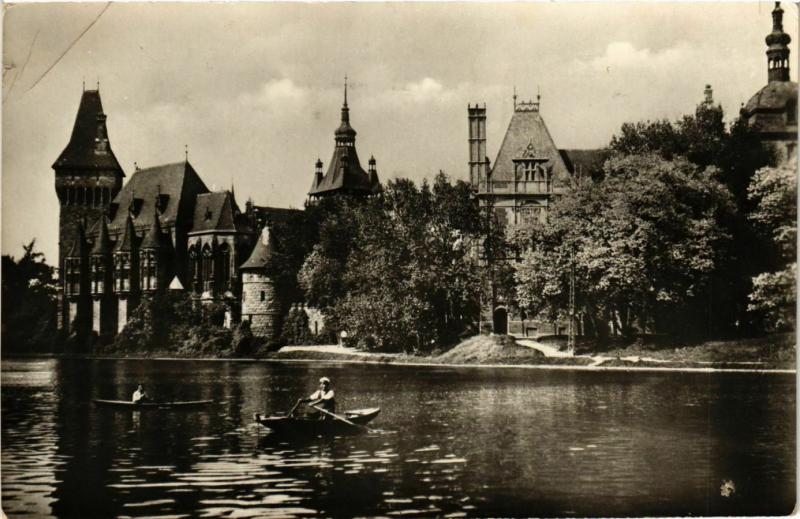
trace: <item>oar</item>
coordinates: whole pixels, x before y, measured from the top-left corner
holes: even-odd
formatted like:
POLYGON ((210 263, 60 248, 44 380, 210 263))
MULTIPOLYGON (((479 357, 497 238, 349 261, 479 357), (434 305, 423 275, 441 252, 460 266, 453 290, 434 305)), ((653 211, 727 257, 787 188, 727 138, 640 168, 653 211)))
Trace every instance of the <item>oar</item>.
POLYGON ((343 417, 328 411, 315 405, 308 405, 316 410, 325 414, 333 417, 341 421, 350 425, 364 430, 368 432, 375 432, 375 431, 367 427, 353 422, 343 417))
POLYGON ((287 416, 292 418, 293 414, 297 408, 302 402, 302 400, 300 399, 298 399, 294 406, 292 408, 289 412, 287 416))

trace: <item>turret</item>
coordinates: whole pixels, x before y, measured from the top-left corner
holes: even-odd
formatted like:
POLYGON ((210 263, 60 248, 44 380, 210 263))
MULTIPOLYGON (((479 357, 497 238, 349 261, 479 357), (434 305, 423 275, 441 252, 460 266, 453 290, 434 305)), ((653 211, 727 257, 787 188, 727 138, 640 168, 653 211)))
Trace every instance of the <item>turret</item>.
POLYGON ((109 236, 107 216, 103 214, 99 221, 99 233, 90 254, 91 276, 92 312, 92 330, 101 336, 107 338, 117 332, 116 321, 116 307, 113 295, 113 244, 109 236))
MULTIPOLYGON (((485 190, 488 171, 488 160, 486 157, 486 106, 481 107, 477 104, 473 107, 468 104, 469 158, 469 175, 470 183, 474 191, 480 191, 485 190)), ((514 96, 515 107, 516 109, 516 93, 514 96)))
MULTIPOLYGON (((58 265, 63 266, 70 247, 76 242, 79 222, 95 222, 99 220, 107 207, 121 189, 124 173, 113 153, 107 130, 107 117, 103 110, 99 90, 85 90, 82 94, 75 121, 69 141, 52 166, 55 173, 55 188, 60 207, 59 220, 59 250, 58 265)), ((58 321, 63 326, 70 322, 68 305, 64 299, 60 304, 60 317, 58 321)), ((67 287, 63 286, 63 293, 66 298, 67 287)))
POLYGON ((168 258, 171 246, 170 238, 161 230, 160 217, 157 209, 155 209, 151 225, 140 246, 140 287, 142 292, 151 293, 165 287, 168 282, 168 258))
POLYGON ((129 213, 126 218, 123 234, 118 240, 113 252, 114 266, 114 290, 118 298, 118 308, 117 317, 118 327, 117 331, 121 332, 127 322, 130 313, 139 303, 139 249, 137 245, 137 238, 132 218, 129 213))
POLYGON ((773 25, 771 33, 767 35, 765 40, 768 47, 766 52, 768 60, 768 78, 770 82, 777 81, 790 81, 790 68, 789 57, 790 51, 788 45, 791 41, 790 35, 784 32, 782 22, 784 10, 780 7, 780 2, 776 2, 775 7, 772 12, 773 25))

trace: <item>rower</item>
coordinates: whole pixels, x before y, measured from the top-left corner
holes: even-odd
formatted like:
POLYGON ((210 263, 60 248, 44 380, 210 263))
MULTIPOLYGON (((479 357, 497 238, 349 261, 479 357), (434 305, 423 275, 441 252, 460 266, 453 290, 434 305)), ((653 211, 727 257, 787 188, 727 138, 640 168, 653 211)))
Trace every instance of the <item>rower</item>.
POLYGON ((147 401, 149 398, 145 392, 141 384, 139 384, 137 390, 133 393, 132 398, 132 403, 141 403, 147 401))
MULTIPOLYGON (((300 402, 306 403, 310 406, 317 406, 331 413, 335 413, 336 411, 335 397, 331 382, 328 377, 322 377, 319 381, 319 389, 306 399, 300 399, 300 402)), ((320 419, 328 419, 330 415, 324 415, 322 412, 317 414, 321 414, 320 419)))

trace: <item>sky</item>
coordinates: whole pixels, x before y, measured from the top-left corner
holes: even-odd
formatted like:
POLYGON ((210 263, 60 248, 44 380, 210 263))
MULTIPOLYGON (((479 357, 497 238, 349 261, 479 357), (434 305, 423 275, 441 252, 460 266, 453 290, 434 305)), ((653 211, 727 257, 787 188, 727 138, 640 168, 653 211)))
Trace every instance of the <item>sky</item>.
MULTIPOLYGON (((302 208, 318 156, 326 165, 333 152, 333 131, 339 124, 344 76, 348 76, 348 100, 362 164, 373 154, 381 181, 405 176, 419 182, 442 170, 453 178, 467 179, 467 104, 487 104, 487 153, 493 161, 512 112, 514 87, 522 100, 541 94, 541 111, 558 148, 595 148, 605 146, 623 122, 677 117, 692 112, 710 83, 729 120, 767 80, 764 36, 770 31, 772 3, 369 3, 154 4, 118 3, 25 4, 6 7, 3 29, 2 216, 2 254, 21 255, 22 245, 34 238, 50 263, 57 257, 58 207, 51 166, 68 142, 83 88, 100 88, 112 149, 129 177, 136 161, 141 168, 183 160, 186 145, 190 162, 211 189, 234 188, 241 207, 249 196, 258 205, 302 208)), ((784 27, 797 51, 798 6, 785 2, 784 27)))

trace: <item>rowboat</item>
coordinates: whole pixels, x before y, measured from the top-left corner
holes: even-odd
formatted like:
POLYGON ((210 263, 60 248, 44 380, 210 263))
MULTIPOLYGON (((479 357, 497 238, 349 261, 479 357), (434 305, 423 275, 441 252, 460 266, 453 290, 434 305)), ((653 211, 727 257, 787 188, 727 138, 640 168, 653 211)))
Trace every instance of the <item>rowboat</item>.
POLYGON ((338 415, 348 421, 335 418, 329 418, 323 420, 298 416, 289 416, 285 415, 267 416, 256 413, 254 417, 255 421, 276 433, 281 434, 304 435, 342 435, 358 433, 368 429, 364 426, 374 419, 380 413, 380 408, 368 408, 348 411, 338 415))
POLYGON ((94 403, 100 405, 122 408, 137 409, 157 409, 186 408, 195 407, 209 404, 213 402, 212 400, 178 401, 164 402, 160 402, 148 401, 135 403, 128 400, 116 400, 94 399, 94 403))

